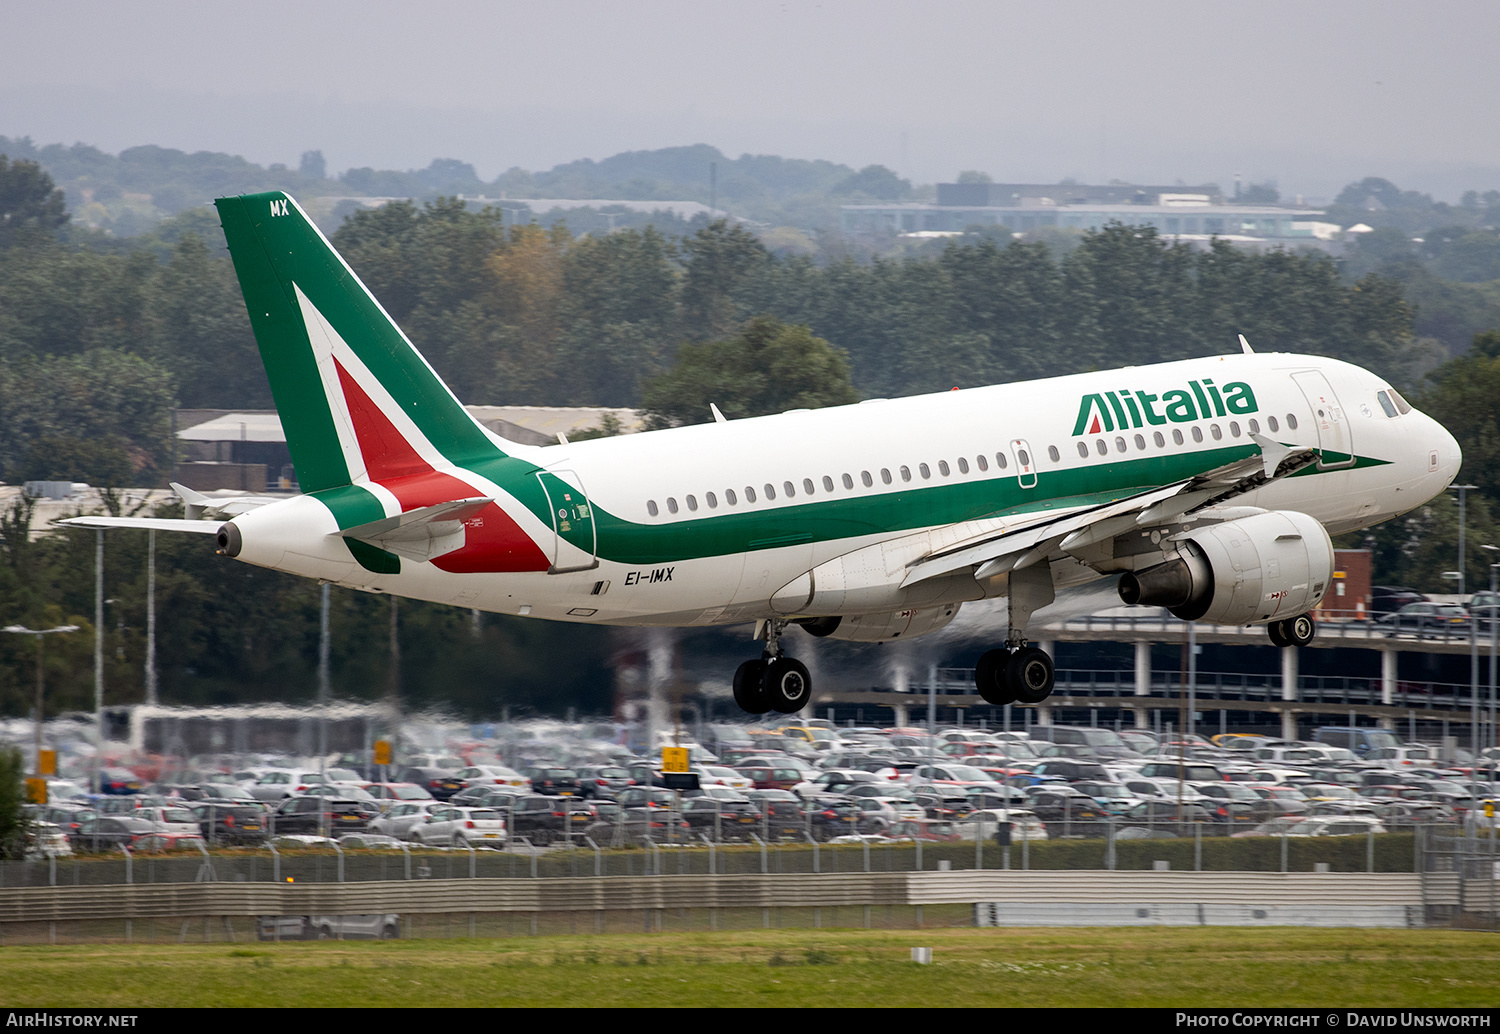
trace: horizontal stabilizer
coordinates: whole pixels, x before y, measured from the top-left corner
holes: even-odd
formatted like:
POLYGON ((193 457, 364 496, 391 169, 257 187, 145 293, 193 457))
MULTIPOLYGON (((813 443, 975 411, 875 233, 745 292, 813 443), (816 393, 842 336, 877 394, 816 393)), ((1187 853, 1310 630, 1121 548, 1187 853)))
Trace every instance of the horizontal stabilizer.
POLYGON ((57 525, 75 528, 152 530, 206 534, 216 534, 224 521, 206 520, 96 516, 80 516, 56 521, 57 525))
POLYGON ((486 496, 439 503, 342 530, 335 534, 369 543, 396 554, 417 561, 429 561, 463 547, 464 542, 463 522, 477 515, 495 500, 486 496))

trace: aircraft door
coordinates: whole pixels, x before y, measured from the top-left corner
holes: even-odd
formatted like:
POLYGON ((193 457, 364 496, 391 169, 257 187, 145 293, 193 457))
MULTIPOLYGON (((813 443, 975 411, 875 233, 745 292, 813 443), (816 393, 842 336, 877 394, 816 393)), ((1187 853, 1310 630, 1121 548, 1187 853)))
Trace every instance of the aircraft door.
POLYGON ((1010 440, 1010 447, 1011 456, 1016 466, 1018 484, 1020 488, 1026 489, 1035 488, 1037 481, 1035 457, 1028 442, 1024 440, 1010 440))
POLYGON ((537 476, 548 502, 554 532, 549 575, 597 568, 597 532, 593 511, 578 476, 571 470, 538 471, 537 476))
POLYGON ((1355 460, 1352 442, 1352 428, 1342 409, 1330 383, 1320 370, 1298 371, 1292 375, 1311 407, 1319 442, 1320 453, 1317 465, 1319 469, 1333 469, 1351 466, 1355 460))

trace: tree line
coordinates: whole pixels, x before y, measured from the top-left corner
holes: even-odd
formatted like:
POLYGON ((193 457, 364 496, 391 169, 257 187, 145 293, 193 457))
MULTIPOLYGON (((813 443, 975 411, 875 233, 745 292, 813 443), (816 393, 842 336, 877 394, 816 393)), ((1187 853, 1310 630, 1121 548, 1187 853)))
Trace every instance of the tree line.
MULTIPOLYGON (((747 227, 723 220, 674 237, 649 227, 581 237, 441 199, 356 212, 338 229, 333 242, 462 399, 477 403, 644 406, 656 425, 709 419, 708 402, 736 416, 1232 351, 1241 332, 1260 350, 1322 353, 1378 371, 1455 429, 1470 459, 1463 472, 1491 498, 1500 488, 1500 348, 1488 344, 1422 378, 1434 361, 1413 335, 1414 313, 1396 280, 1371 272, 1352 281, 1325 255, 1186 249, 1141 228, 1114 224, 1065 250, 976 232, 929 256, 821 263, 776 255, 747 227)), ((105 485, 160 484, 171 460, 170 407, 269 407, 271 401, 240 293, 212 213, 191 209, 132 243, 71 231, 50 180, 21 161, 0 169, 0 478, 76 479, 105 485)), ((316 658, 316 585, 219 559, 189 543, 160 538, 162 698, 198 702, 311 696, 316 658)), ((465 610, 403 602, 404 654, 411 698, 489 714, 497 702, 542 708, 608 701, 606 632, 486 615, 476 637, 465 610)), ((59 707, 90 703, 93 536, 65 532, 30 541, 24 507, 0 516, 0 623, 77 622, 87 630, 49 648, 59 707)), ((144 535, 120 532, 107 547, 108 637, 113 699, 138 699, 144 617, 144 535)), ((1377 550, 1377 575, 1431 589, 1457 534, 1450 503, 1443 499, 1364 538, 1377 550)), ((342 695, 376 697, 383 689, 386 599, 338 590, 334 615, 335 682, 342 695)), ((0 637, 0 713, 26 710, 31 654, 17 637, 0 637)), ((1494 542, 1485 501, 1470 497, 1470 542, 1494 542)), ((1484 581, 1486 559, 1471 547, 1471 585, 1484 581)))

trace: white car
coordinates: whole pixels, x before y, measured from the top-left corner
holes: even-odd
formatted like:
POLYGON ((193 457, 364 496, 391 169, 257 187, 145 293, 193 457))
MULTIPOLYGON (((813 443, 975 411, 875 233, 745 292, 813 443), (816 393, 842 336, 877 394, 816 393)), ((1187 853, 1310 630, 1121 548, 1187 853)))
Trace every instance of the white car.
POLYGON ((700 765, 694 769, 700 777, 700 785, 705 786, 714 785, 725 786, 738 790, 747 790, 753 787, 752 780, 732 768, 710 765, 700 765))
POLYGON ((986 809, 973 812, 954 821, 954 827, 963 840, 993 840, 997 832, 1009 823, 1012 843, 1018 844, 1024 841, 1037 841, 1049 839, 1044 823, 1032 811, 1012 808, 1007 812, 1000 809, 986 809))
POLYGON ((405 802, 393 804, 386 813, 370 822, 368 828, 368 832, 395 836, 406 840, 413 827, 426 822, 428 815, 434 810, 448 808, 443 802, 429 800, 418 802, 405 802))
POLYGON ((430 811, 424 821, 413 826, 406 838, 423 846, 503 846, 507 839, 506 823, 501 812, 495 809, 458 807, 445 805, 430 811))
POLYGON ((476 765, 459 769, 455 774, 464 780, 467 786, 487 785, 525 787, 529 787, 531 781, 520 773, 508 767, 495 765, 476 765))

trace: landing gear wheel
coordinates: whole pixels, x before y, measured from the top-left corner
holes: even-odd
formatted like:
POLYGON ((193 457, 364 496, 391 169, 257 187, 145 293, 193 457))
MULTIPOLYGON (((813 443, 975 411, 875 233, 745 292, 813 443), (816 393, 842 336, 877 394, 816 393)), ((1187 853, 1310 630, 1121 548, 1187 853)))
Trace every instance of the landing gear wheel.
POLYGON ((1285 648, 1293 645, 1286 632, 1286 622, 1282 620, 1270 622, 1266 627, 1269 639, 1272 645, 1277 648, 1285 648))
POLYGON ((1006 683, 1018 702, 1025 704, 1036 704, 1045 700, 1053 690, 1055 678, 1053 661, 1044 651, 1035 647, 1022 647, 1014 652, 1006 667, 1006 683))
POLYGON ((981 698, 991 705, 1002 706, 1015 702, 1015 697, 1010 688, 1006 673, 1011 654, 1010 650, 1002 648, 988 651, 982 655, 975 667, 975 681, 977 691, 981 698))
POLYGON ((767 664, 766 660, 756 658, 742 663, 735 672, 732 684, 735 703, 748 714, 757 715, 764 714, 772 708, 763 687, 763 679, 767 664))
POLYGON ((810 700, 811 680, 806 666, 792 657, 781 656, 766 662, 762 680, 764 698, 771 709, 782 714, 791 714, 801 709, 810 700))
POLYGON ((1284 622, 1284 632, 1291 645, 1300 646, 1307 646, 1316 637, 1316 623, 1310 613, 1306 613, 1289 619, 1284 622))

